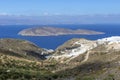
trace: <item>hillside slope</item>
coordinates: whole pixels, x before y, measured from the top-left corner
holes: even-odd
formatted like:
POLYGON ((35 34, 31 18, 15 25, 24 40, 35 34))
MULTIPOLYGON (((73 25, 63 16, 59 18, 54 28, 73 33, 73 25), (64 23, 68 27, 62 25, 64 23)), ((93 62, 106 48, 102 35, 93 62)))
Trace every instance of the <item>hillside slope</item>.
POLYGON ((45 50, 36 46, 36 45, 28 41, 16 39, 0 39, 0 80, 45 80, 51 78, 52 76, 52 72, 48 69, 50 64, 49 64, 43 60, 45 60, 45 55, 49 53, 45 50), (49 76, 50 74, 51 76, 49 76), (45 67, 46 66, 48 67, 45 67))
MULTIPOLYGON (((49 56, 49 60, 54 60, 58 62, 60 63, 56 66, 56 70, 53 70, 53 72, 55 72, 62 76, 64 76, 68 78, 68 79, 77 80, 119 80, 120 78, 120 37, 118 36, 113 36, 115 37, 110 37, 97 40, 93 41, 84 39, 74 39, 70 40, 62 45, 56 49, 55 54, 49 56)), ((67 80, 65 79, 61 78, 63 79, 61 80, 67 80)), ((60 80, 62 79, 57 79, 60 80)))
POLYGON ((36 46, 36 45, 28 41, 16 39, 0 39, 0 52, 4 53, 5 51, 6 54, 13 55, 21 57, 25 57, 30 56, 36 58, 41 59, 45 58, 43 56, 43 52, 45 52, 45 50, 36 46))
POLYGON ((18 79, 29 80, 120 80, 120 36, 112 36, 114 37, 110 37, 96 40, 92 41, 93 40, 79 39, 72 39, 66 42, 62 45, 58 47, 55 51, 50 54, 50 55, 47 56, 45 55, 50 53, 48 51, 38 47, 34 45, 34 44, 27 41, 15 39, 1 39, 0 42, 0 79, 5 80, 10 79, 14 80, 18 79))

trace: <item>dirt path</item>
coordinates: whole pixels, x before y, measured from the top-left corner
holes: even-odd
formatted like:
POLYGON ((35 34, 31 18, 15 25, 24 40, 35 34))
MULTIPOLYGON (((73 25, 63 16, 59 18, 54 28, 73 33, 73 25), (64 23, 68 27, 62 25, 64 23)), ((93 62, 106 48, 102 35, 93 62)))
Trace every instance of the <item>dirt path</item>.
POLYGON ((85 59, 80 63, 82 63, 88 60, 90 52, 91 51, 88 51, 85 56, 85 59))

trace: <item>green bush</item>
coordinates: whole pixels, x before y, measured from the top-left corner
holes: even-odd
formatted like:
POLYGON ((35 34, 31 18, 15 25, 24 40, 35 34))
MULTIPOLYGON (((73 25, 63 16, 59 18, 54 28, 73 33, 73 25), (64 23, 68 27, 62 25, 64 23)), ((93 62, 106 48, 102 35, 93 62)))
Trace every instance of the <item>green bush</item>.
POLYGON ((105 80, 115 80, 114 77, 114 75, 113 74, 109 74, 111 75, 107 75, 109 76, 104 79, 105 80))

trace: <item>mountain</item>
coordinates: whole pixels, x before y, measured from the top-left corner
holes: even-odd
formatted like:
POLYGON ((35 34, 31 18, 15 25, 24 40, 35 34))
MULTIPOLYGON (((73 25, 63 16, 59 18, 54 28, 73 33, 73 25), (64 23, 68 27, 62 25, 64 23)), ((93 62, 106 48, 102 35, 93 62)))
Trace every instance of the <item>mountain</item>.
POLYGON ((36 28, 31 28, 25 29, 19 32, 18 34, 24 36, 52 36, 65 35, 75 35, 73 34, 82 35, 91 35, 104 34, 103 32, 99 32, 90 30, 86 30, 80 29, 75 30, 63 28, 51 27, 38 27, 36 28))
POLYGON ((3 80, 11 79, 14 80, 18 79, 29 80, 119 80, 120 78, 120 36, 112 36, 114 37, 109 37, 101 39, 95 40, 87 40, 83 38, 75 38, 70 40, 66 42, 62 45, 57 48, 57 49, 53 51, 44 49, 38 47, 34 44, 30 42, 24 40, 12 39, 0 39, 0 79, 3 80))

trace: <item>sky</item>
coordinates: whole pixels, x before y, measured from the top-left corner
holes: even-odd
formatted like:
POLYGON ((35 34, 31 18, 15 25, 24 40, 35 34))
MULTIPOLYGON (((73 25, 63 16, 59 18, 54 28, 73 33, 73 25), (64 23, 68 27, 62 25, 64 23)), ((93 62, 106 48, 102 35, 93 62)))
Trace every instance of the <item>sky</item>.
POLYGON ((0 25, 4 25, 25 24, 46 24, 120 24, 120 0, 0 0, 0 25))
POLYGON ((30 15, 34 16, 49 15, 86 15, 103 14, 120 14, 120 0, 0 0, 0 15, 30 15))

